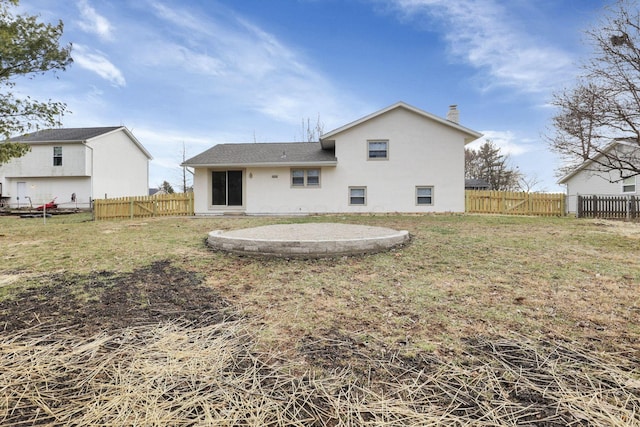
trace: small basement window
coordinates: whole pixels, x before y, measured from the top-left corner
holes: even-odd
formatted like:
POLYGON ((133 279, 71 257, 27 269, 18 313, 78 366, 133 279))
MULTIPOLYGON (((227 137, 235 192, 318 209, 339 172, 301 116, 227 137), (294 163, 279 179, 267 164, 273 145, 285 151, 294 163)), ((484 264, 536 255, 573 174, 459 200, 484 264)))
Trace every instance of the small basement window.
POLYGON ((433 205, 433 186, 416 186, 416 205, 433 205))
POLYGON ((366 187, 349 187, 349 205, 366 205, 366 187))

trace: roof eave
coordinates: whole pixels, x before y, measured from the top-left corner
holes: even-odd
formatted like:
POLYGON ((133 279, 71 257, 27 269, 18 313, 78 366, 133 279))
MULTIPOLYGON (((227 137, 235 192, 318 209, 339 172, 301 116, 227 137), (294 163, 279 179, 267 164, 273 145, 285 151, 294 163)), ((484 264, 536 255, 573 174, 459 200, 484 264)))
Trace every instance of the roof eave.
POLYGON ((179 166, 188 167, 205 167, 209 168, 248 167, 260 168, 263 167, 298 167, 321 166, 337 166, 337 160, 335 161, 324 161, 302 162, 301 161, 295 162, 265 162, 243 163, 196 163, 198 164, 190 163, 183 163, 179 166))
POLYGON ((595 163, 595 159, 602 156, 602 152, 605 152, 610 150, 617 145, 630 145, 625 141, 616 139, 603 148, 600 153, 593 157, 586 160, 579 165, 572 171, 557 181, 558 184, 566 184, 568 180, 569 180, 583 170, 584 170, 591 164, 595 163))
POLYGON ((584 169, 584 164, 587 162, 585 162, 569 173, 557 181, 557 184, 563 185, 574 176, 582 170, 584 169))
MULTIPOLYGON (((79 140, 75 139, 77 140, 50 140, 28 141, 15 141, 13 142, 18 142, 24 144, 37 144, 35 145, 44 144, 78 144, 87 142, 84 140, 79 140)), ((5 142, 7 141, 2 141, 5 142)))
POLYGON ((413 112, 424 117, 453 128, 467 135, 465 138, 465 145, 482 137, 482 134, 471 129, 465 127, 458 124, 427 112, 400 101, 380 110, 331 131, 320 136, 320 142, 323 148, 330 148, 335 145, 335 136, 347 130, 359 125, 376 117, 398 108, 403 108, 413 112))
POLYGON ((96 136, 87 139, 83 142, 88 143, 95 139, 99 139, 100 138, 122 130, 134 143, 145 155, 149 160, 153 160, 153 157, 129 130, 124 126, 120 127, 112 130, 113 131, 106 132, 96 136))

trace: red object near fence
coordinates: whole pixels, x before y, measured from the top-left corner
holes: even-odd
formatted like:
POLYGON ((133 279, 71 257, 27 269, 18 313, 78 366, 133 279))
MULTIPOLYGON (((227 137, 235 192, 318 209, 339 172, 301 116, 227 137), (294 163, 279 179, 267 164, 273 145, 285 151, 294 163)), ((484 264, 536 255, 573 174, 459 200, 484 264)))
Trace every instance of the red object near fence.
POLYGON ((55 202, 56 197, 50 202, 49 202, 44 205, 39 206, 35 209, 38 211, 42 211, 44 209, 48 210, 57 208, 57 204, 55 202))

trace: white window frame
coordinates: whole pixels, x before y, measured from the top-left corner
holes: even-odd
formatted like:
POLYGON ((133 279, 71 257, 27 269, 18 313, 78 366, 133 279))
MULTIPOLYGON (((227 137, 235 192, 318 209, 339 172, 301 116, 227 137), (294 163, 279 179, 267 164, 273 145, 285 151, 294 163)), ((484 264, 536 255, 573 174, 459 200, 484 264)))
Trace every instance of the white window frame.
POLYGON ((309 168, 305 169, 301 168, 292 168, 290 174, 290 184, 292 188, 319 188, 321 183, 321 168, 309 168), (317 183, 310 183, 309 180, 310 172, 317 171, 317 183), (302 178, 302 182, 298 183, 294 183, 294 178, 302 178), (293 175, 298 171, 298 177, 293 175))
POLYGON ((433 206, 434 204, 434 188, 433 186, 423 185, 419 185, 421 186, 416 186, 415 191, 415 198, 416 206, 433 206), (420 195, 420 190, 422 189, 429 189, 431 193, 427 196, 423 195, 420 195), (430 198, 430 202, 428 203, 422 203, 420 202, 420 198, 426 198, 426 197, 430 198))
POLYGON ((621 189, 623 194, 631 194, 636 193, 637 179, 636 180, 637 175, 629 177, 623 179, 622 181, 622 185, 621 189))
POLYGON ((62 146, 54 146, 53 149, 53 166, 62 166, 63 163, 62 146), (57 163, 56 160, 59 159, 57 163))
POLYGON ((367 140, 367 159, 376 161, 381 160, 389 160, 389 140, 379 139, 375 140, 367 140), (372 144, 385 144, 385 148, 384 151, 385 155, 384 157, 372 156, 372 152, 380 152, 384 150, 372 150, 372 144))
POLYGON ((348 194, 349 200, 348 198, 349 206, 366 206, 367 204, 367 187, 365 186, 350 186, 349 189, 348 194), (363 194, 362 196, 357 196, 353 195, 353 190, 362 190, 363 194), (353 203, 353 198, 362 198, 363 202, 364 203, 353 203))

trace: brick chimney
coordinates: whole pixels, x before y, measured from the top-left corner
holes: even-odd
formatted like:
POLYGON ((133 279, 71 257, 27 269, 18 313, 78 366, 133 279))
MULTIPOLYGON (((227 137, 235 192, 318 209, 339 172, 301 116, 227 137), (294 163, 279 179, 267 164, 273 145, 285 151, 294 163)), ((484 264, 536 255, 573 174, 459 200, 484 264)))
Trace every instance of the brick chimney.
POLYGON ((457 109, 457 105, 454 104, 449 106, 449 111, 448 111, 446 119, 450 121, 455 123, 459 123, 459 110, 457 109))

